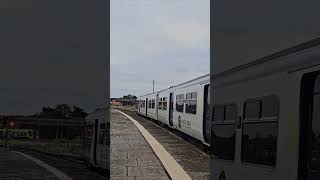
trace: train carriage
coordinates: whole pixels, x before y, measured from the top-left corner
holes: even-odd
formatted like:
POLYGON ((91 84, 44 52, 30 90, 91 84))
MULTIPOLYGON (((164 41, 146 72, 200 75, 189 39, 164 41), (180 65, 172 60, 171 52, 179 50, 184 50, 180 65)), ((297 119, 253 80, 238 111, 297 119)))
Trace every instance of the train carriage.
POLYGON ((85 126, 84 141, 84 157, 86 161, 87 164, 91 167, 103 169, 109 169, 109 147, 108 138, 109 138, 107 133, 109 130, 110 124, 110 120, 107 116, 107 108, 103 108, 101 109, 97 109, 93 112, 88 115, 85 119, 85 123, 84 128, 85 126))
POLYGON ((199 140, 205 142, 203 131, 203 128, 206 120, 204 117, 205 109, 204 102, 206 102, 204 92, 205 92, 205 88, 209 83, 209 76, 205 76, 195 80, 179 85, 175 87, 174 96, 174 103, 173 120, 173 124, 174 128, 199 140))
POLYGON ((9 137, 15 139, 26 139, 33 140, 35 138, 34 135, 34 130, 32 129, 8 129, 10 130, 6 129, 0 129, 0 135, 3 140, 6 136, 7 131, 9 136, 9 137))
POLYGON ((314 180, 320 178, 319 138, 320 132, 319 124, 320 116, 320 59, 320 46, 304 50, 302 46, 293 51, 287 50, 283 52, 276 58, 266 58, 228 70, 220 74, 213 75, 211 83, 213 87, 212 118, 213 124, 212 128, 211 173, 211 179, 224 180, 253 180, 257 179, 264 180, 276 179, 305 180, 314 180))
POLYGON ((187 82, 150 94, 142 96, 138 99, 140 103, 138 110, 138 114, 151 118, 170 127, 178 130, 201 141, 208 146, 210 145, 210 129, 211 125, 210 121, 209 104, 210 100, 209 91, 210 75, 205 75, 187 82), (155 103, 153 106, 153 99, 155 103))
POLYGON ((139 100, 141 102, 139 107, 138 110, 139 111, 138 113, 144 116, 151 118, 155 120, 157 120, 158 104, 158 92, 156 93, 154 93, 139 97, 138 101, 139 100))

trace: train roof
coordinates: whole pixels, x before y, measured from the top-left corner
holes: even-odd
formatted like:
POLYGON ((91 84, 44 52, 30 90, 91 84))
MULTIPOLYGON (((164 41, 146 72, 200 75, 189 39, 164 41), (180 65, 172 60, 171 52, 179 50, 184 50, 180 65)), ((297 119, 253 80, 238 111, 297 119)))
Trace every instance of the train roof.
POLYGON ((155 95, 159 93, 160 92, 162 91, 155 91, 157 92, 146 94, 138 97, 143 97, 155 95))
POLYGON ((301 66, 302 63, 313 64, 313 65, 316 63, 309 61, 303 60, 303 58, 299 57, 302 60, 298 60, 294 57, 290 57, 291 59, 285 58, 291 55, 298 54, 301 52, 315 48, 319 48, 320 46, 320 38, 316 38, 309 41, 300 44, 269 55, 263 57, 254 61, 231 68, 224 71, 220 73, 214 74, 211 75, 211 80, 213 81, 226 76, 233 75, 241 71, 243 71, 257 67, 261 65, 266 65, 266 64, 270 65, 272 63, 277 63, 280 65, 276 65, 276 66, 280 66, 281 61, 286 61, 287 66, 292 66, 292 64, 298 64, 301 66))
POLYGON ((205 78, 210 78, 210 74, 206 74, 206 75, 201 76, 185 82, 178 84, 162 90, 157 91, 153 93, 151 93, 144 95, 138 97, 143 97, 148 96, 155 95, 161 92, 175 88, 181 87, 181 86, 190 84, 191 83, 198 81, 200 82, 205 80, 205 78))

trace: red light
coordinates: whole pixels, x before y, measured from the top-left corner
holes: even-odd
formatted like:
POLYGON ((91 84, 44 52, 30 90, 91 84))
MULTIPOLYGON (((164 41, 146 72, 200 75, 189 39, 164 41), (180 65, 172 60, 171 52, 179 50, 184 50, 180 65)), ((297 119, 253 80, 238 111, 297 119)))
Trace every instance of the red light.
POLYGON ((14 127, 15 123, 12 121, 9 123, 10 127, 14 127))

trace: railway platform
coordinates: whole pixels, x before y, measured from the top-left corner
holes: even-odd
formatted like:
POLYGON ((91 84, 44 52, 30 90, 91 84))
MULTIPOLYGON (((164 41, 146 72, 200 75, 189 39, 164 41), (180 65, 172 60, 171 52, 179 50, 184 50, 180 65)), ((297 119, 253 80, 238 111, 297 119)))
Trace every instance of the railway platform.
POLYGON ((102 180, 109 179, 107 174, 102 173, 93 171, 91 169, 87 168, 86 164, 78 160, 72 160, 68 158, 64 157, 58 157, 44 154, 36 151, 19 149, 15 150, 6 150, 0 149, 0 180, 57 180, 102 180))
POLYGON ((25 179, 52 180, 59 179, 58 177, 51 172, 46 169, 47 168, 42 167, 35 162, 20 154, 15 152, 1 149, 0 152, 0 179, 3 180, 8 180, 25 179))
POLYGON ((191 144, 173 133, 163 128, 146 118, 139 116, 134 112, 111 110, 111 155, 111 179, 188 179, 207 180, 210 176, 210 165, 209 157, 191 144))
POLYGON ((111 113, 111 120, 110 137, 111 149, 110 156, 111 162, 110 166, 111 170, 110 172, 110 176, 112 180, 134 180, 161 179, 165 180, 169 179, 167 174, 160 161, 157 157, 148 143, 133 122, 120 113, 113 110, 111 113))

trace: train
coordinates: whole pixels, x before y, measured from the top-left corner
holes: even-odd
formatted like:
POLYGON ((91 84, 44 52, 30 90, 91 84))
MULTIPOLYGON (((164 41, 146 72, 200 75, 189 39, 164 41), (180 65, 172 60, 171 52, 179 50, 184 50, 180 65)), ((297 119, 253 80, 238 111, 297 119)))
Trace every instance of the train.
POLYGON ((319 179, 320 175, 320 84, 320 41, 318 38, 249 63, 240 65, 216 74, 203 76, 167 89, 138 97, 138 114, 152 119, 171 128, 182 132, 200 141, 210 147, 211 171, 211 179, 220 180, 238 179, 236 180, 259 179, 263 180, 278 179, 307 180, 319 179))
POLYGON ((234 179, 241 180, 253 179, 266 180, 274 179, 307 180, 320 179, 320 128, 319 124, 320 116, 320 39, 316 39, 296 46, 246 64, 232 68, 220 73, 211 76, 212 91, 212 122, 211 179, 224 180, 234 179))
POLYGON ((93 168, 110 172, 110 165, 109 167, 110 159, 109 155, 110 153, 110 139, 109 135, 110 125, 110 119, 108 116, 109 108, 100 108, 95 110, 86 117, 84 122, 83 145, 83 151, 85 162, 89 168, 93 168))
POLYGON ((23 139, 34 140, 35 138, 34 134, 34 130, 32 129, 8 129, 10 130, 6 129, 0 129, 1 138, 4 139, 5 139, 7 131, 8 131, 8 137, 11 139, 23 139))
POLYGON ((149 94, 144 95, 137 98, 138 104, 137 112, 138 114, 152 119, 164 125, 188 135, 202 142, 205 146, 210 147, 211 137, 210 101, 210 74, 205 75, 166 89, 149 94))

